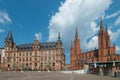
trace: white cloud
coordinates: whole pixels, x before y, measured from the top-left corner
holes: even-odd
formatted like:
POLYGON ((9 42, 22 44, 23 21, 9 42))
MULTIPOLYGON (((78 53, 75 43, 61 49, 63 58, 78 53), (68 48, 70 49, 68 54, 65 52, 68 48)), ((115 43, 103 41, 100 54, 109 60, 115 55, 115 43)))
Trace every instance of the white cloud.
POLYGON ((109 7, 112 2, 111 0, 96 0, 98 1, 94 0, 66 0, 59 8, 58 12, 56 12, 56 14, 52 16, 50 20, 49 21, 49 27, 48 25, 49 31, 49 36, 48 41, 53 41, 57 40, 57 35, 56 33, 60 32, 61 34, 61 38, 63 42, 65 48, 65 52, 67 52, 66 55, 69 54, 71 40, 73 40, 73 38, 74 40, 76 25, 78 30, 80 41, 80 43, 82 50, 91 49, 89 48, 94 48, 94 46, 87 46, 93 43, 96 44, 96 42, 95 43, 92 41, 96 41, 96 38, 96 37, 92 39, 88 42, 87 43, 87 39, 91 38, 93 35, 94 37, 97 32, 98 34, 98 30, 97 23, 94 21, 97 20, 102 16, 105 15, 105 12, 109 7))
POLYGON ((110 37, 113 42, 115 42, 118 38, 120 35, 119 36, 120 32, 120 29, 119 29, 115 32, 111 32, 113 31, 109 30, 110 37))
POLYGON ((115 26, 120 25, 120 15, 115 22, 115 26))
POLYGON ((39 33, 35 33, 35 37, 39 40, 42 40, 42 36, 41 32, 37 32, 39 33))
POLYGON ((6 11, 0 11, 0 23, 4 24, 5 23, 11 23, 12 21, 10 18, 10 17, 6 11))
POLYGON ((88 47, 89 49, 94 48, 98 48, 98 36, 93 36, 95 37, 92 37, 91 41, 88 42, 88 47))
POLYGON ((120 54, 120 47, 118 46, 116 46, 116 51, 117 49, 118 54, 120 54))
POLYGON ((118 16, 120 14, 120 10, 112 14, 106 16, 105 18, 107 19, 118 16))
POLYGON ((0 29, 0 34, 2 32, 3 34, 4 30, 2 29, 0 29))

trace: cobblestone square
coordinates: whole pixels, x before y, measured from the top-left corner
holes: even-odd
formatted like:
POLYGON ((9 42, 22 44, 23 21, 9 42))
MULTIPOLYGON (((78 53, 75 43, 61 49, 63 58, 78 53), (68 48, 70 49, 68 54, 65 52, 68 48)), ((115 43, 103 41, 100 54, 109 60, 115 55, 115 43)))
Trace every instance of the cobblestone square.
POLYGON ((38 72, 33 71, 31 72, 0 72, 0 80, 120 80, 120 78, 111 77, 105 76, 94 75, 86 74, 68 74, 57 72, 38 72))

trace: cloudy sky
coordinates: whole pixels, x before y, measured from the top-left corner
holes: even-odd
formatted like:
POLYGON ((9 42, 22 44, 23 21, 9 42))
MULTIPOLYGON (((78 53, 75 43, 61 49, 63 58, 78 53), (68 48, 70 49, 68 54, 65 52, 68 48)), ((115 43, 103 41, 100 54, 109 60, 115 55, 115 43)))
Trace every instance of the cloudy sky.
POLYGON ((0 47, 3 47, 5 37, 6 37, 9 30, 11 30, 13 34, 14 40, 17 44, 32 43, 36 36, 38 38, 40 42, 55 41, 57 40, 57 33, 60 32, 62 41, 64 45, 66 57, 66 62, 69 63, 69 53, 71 41, 73 41, 75 36, 75 31, 76 27, 77 27, 79 35, 80 43, 82 50, 82 51, 86 51, 91 50, 97 48, 98 44, 97 44, 99 25, 100 17, 102 17, 104 26, 105 29, 107 23, 109 31, 109 32, 111 39, 111 45, 116 42, 117 49, 117 53, 120 54, 120 10, 119 3, 120 5, 120 0, 0 0, 0 47))

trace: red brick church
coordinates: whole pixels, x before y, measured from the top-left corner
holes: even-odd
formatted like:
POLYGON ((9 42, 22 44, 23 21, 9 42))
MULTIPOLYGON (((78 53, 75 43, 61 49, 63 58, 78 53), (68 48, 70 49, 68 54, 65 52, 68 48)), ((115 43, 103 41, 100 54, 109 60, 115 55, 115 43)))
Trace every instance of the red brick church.
POLYGON ((108 30, 107 25, 105 31, 103 25, 102 20, 102 18, 100 21, 100 29, 98 33, 98 49, 93 50, 85 52, 82 52, 80 45, 80 41, 78 36, 78 32, 76 28, 76 31, 75 38, 73 43, 71 44, 70 53, 70 69, 73 70, 84 69, 84 64, 91 63, 97 63, 98 66, 102 64, 104 65, 105 64, 107 66, 111 65, 112 62, 112 65, 114 61, 115 63, 113 64, 117 65, 118 63, 116 62, 120 62, 120 55, 116 54, 116 46, 115 44, 113 45, 110 44, 110 35, 108 34, 108 30))

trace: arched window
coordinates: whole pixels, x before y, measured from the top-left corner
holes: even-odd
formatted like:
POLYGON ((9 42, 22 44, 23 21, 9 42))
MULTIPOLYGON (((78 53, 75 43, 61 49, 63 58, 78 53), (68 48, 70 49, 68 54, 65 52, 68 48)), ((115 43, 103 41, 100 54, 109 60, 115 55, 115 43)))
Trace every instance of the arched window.
POLYGON ((26 57, 26 61, 28 61, 28 57, 26 57))
POLYGON ((28 67, 28 63, 26 63, 26 67, 28 67))
POLYGON ((10 64, 8 64, 8 67, 10 67, 10 64))
POLYGON ((26 53, 26 56, 28 56, 28 53, 26 53))
POLYGON ((41 68, 43 65, 43 63, 41 63, 41 68))
POLYGON ((35 63, 35 66, 37 66, 37 63, 35 63))
POLYGON ((109 61, 109 58, 107 58, 107 61, 109 61))
POLYGON ((32 66, 32 63, 30 63, 30 66, 32 66))
POLYGON ((55 66, 55 62, 53 62, 53 66, 55 66))

